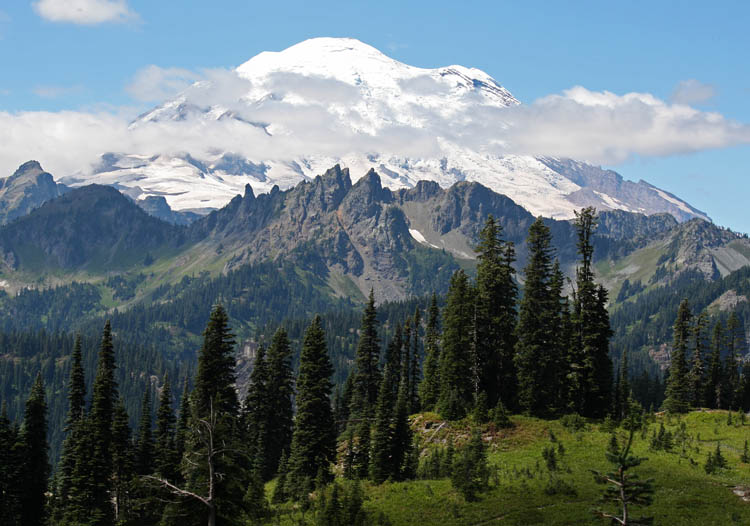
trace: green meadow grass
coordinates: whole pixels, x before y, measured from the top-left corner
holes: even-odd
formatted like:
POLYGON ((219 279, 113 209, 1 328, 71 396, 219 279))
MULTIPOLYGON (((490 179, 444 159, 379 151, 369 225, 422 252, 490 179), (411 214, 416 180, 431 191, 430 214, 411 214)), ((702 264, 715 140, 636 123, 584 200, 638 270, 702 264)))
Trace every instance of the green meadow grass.
MULTIPOLYGON (((383 512, 394 526, 409 525, 469 526, 474 525, 580 525, 609 524, 593 514, 604 486, 595 483, 590 470, 610 470, 604 455, 611 434, 602 423, 590 423, 580 431, 565 428, 559 420, 542 420, 515 415, 515 428, 496 433, 486 427, 484 436, 493 473, 490 479, 490 489, 474 502, 468 502, 452 488, 449 480, 423 480, 395 483, 388 482, 379 486, 363 483, 366 496, 365 509, 374 513, 383 512), (556 476, 575 490, 575 494, 548 494, 545 490, 549 485, 550 477, 541 454, 543 448, 552 444, 550 431, 565 449, 556 476)), ((642 478, 653 478, 655 490, 653 506, 635 510, 635 515, 651 515, 658 526, 750 524, 750 502, 745 502, 731 491, 737 486, 750 485, 750 465, 739 462, 745 441, 750 435, 750 420, 743 426, 735 413, 731 425, 727 425, 727 411, 696 411, 680 418, 658 415, 650 419, 644 432, 638 432, 634 444, 634 454, 649 458, 632 471, 642 478), (676 440, 671 452, 649 450, 651 435, 663 422, 667 430, 678 434, 681 422, 685 423, 685 440, 676 440), (717 441, 720 445, 729 467, 711 475, 706 474, 704 466, 708 453, 715 450, 717 441)), ((458 447, 468 439, 471 422, 464 421, 444 426, 436 433, 434 424, 420 434, 429 441, 427 448, 439 446, 451 436, 458 447)), ((422 430, 425 420, 437 420, 437 415, 428 414, 415 416, 415 427, 422 430)), ((299 514, 285 516, 280 524, 296 524, 299 514)), ((624 437, 624 431, 618 428, 617 432, 624 437)))

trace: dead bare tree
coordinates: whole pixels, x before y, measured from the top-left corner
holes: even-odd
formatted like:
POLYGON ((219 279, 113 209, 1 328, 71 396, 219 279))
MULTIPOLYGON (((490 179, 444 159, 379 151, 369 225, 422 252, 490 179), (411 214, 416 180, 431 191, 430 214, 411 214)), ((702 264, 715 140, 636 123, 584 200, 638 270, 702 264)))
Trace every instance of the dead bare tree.
POLYGON ((200 447, 185 456, 185 461, 196 468, 205 468, 207 472, 207 483, 206 494, 202 495, 190 490, 179 487, 165 479, 150 475, 144 476, 145 479, 162 487, 174 495, 195 500, 205 505, 208 511, 208 526, 216 526, 216 487, 223 477, 222 473, 218 472, 216 468, 216 458, 228 450, 221 444, 217 444, 216 436, 217 426, 217 413, 214 409, 212 399, 209 405, 209 413, 206 418, 198 419, 192 430, 200 447))

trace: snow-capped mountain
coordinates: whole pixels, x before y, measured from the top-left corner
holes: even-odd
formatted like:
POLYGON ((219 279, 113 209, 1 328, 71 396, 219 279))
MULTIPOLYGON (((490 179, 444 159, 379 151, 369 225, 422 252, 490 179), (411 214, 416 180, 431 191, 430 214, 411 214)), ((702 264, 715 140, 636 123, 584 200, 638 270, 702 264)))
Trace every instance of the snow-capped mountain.
POLYGON ((256 194, 266 192, 276 185, 284 189, 319 174, 337 163, 348 167, 355 181, 373 167, 381 176, 384 185, 391 188, 412 187, 420 180, 433 180, 446 187, 458 181, 476 181, 514 200, 532 213, 561 219, 573 217, 573 210, 590 204, 601 210, 618 209, 649 214, 667 211, 682 220, 706 215, 676 197, 645 182, 626 182, 619 174, 577 161, 497 153, 502 141, 490 132, 507 125, 497 121, 498 111, 521 103, 484 71, 459 66, 425 69, 406 65, 355 39, 318 38, 305 41, 280 52, 263 52, 227 74, 211 76, 135 120, 129 127, 135 134, 148 129, 179 135, 188 128, 199 140, 186 140, 183 147, 161 152, 152 151, 107 153, 91 171, 62 179, 71 187, 94 182, 113 185, 136 199, 162 195, 174 210, 220 208, 249 183, 256 194))

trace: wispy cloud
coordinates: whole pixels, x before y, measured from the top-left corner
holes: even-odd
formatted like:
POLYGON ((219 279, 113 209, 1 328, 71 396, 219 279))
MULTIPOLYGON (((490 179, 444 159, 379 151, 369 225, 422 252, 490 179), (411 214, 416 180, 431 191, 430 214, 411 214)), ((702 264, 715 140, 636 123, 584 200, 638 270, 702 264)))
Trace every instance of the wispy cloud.
POLYGON ((6 27, 11 21, 11 19, 9 15, 5 12, 1 10, 0 11, 0 39, 3 39, 4 37, 6 27))
POLYGON ((70 86, 50 85, 39 85, 32 88, 33 93, 42 98, 53 99, 60 98, 69 95, 79 93, 83 91, 83 86, 79 85, 70 86))
POLYGON ((670 99, 672 103, 681 104, 687 104, 687 105, 704 103, 714 98, 717 93, 716 88, 710 84, 703 83, 695 79, 688 79, 678 83, 673 92, 670 99))
POLYGON ((173 96, 182 91, 201 78, 200 74, 186 69, 178 68, 162 68, 155 65, 150 65, 138 71, 130 84, 126 87, 126 91, 137 100, 147 102, 161 101, 173 96))
POLYGON ((133 21, 138 19, 137 13, 131 9, 127 0, 38 0, 33 3, 33 7, 39 16, 53 22, 70 23, 84 25, 95 25, 105 23, 121 23, 133 21))
MULTIPOLYGON (((358 87, 338 80, 290 73, 272 74, 259 85, 228 70, 206 70, 199 74, 181 69, 150 67, 138 73, 128 89, 138 100, 157 100, 180 91, 179 111, 163 108, 134 121, 132 111, 23 112, 17 113, 0 112, 0 173, 10 173, 20 163, 31 158, 40 159, 51 172, 63 176, 88 168, 102 153, 110 151, 148 155, 188 152, 199 158, 227 150, 254 160, 286 160, 315 155, 340 158, 353 154, 381 153, 410 158, 444 157, 446 143, 456 152, 464 148, 483 155, 525 155, 566 157, 613 165, 635 156, 660 157, 750 143, 750 126, 729 119, 718 113, 702 111, 687 104, 666 101, 647 93, 617 94, 577 87, 541 98, 528 105, 501 108, 476 101, 450 108, 415 103, 404 108, 376 101, 363 110, 358 87), (377 126, 367 119, 376 114, 377 126)), ((401 89, 420 95, 438 88, 430 78, 407 82, 401 89)))

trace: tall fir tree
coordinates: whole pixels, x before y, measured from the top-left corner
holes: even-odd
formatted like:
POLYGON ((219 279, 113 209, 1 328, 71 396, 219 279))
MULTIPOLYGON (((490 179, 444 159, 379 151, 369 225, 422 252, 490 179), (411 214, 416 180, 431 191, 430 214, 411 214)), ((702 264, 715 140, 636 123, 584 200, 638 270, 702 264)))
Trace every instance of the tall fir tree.
POLYGON ((412 449, 412 434, 408 419, 408 393, 409 389, 405 378, 402 376, 399 388, 394 414, 391 462, 392 470, 395 480, 404 480, 408 471, 407 461, 412 449))
POLYGON ((170 480, 175 480, 178 469, 178 460, 175 443, 175 428, 176 420, 172 405, 172 392, 170 379, 168 373, 165 373, 162 384, 156 418, 155 449, 156 454, 155 457, 154 466, 156 473, 170 480))
POLYGON ((701 407, 705 399, 706 385, 706 374, 705 370, 704 357, 706 349, 705 338, 705 334, 708 324, 707 313, 704 311, 695 317, 695 322, 692 329, 692 358, 690 362, 690 370, 688 374, 688 381, 690 385, 691 399, 691 406, 696 407, 701 407))
POLYGON ((86 396, 85 377, 82 360, 82 347, 80 333, 75 340, 71 361, 71 367, 68 385, 68 413, 66 417, 65 431, 66 435, 63 444, 58 470, 59 485, 57 489, 57 506, 61 509, 57 510, 62 515, 68 499, 71 483, 70 479, 75 462, 76 441, 80 437, 81 429, 80 423, 85 415, 85 400, 86 396))
POLYGON ((21 428, 20 437, 23 457, 23 468, 21 474, 21 523, 25 526, 43 526, 46 522, 46 494, 50 470, 48 455, 47 428, 47 407, 44 387, 41 374, 38 373, 25 405, 24 420, 21 428))
POLYGON ((420 371, 420 365, 422 361, 421 322, 421 310, 417 307, 412 318, 413 324, 409 371, 409 387, 407 400, 408 402, 408 413, 413 414, 421 410, 421 402, 419 397, 420 371))
MULTIPOLYGON (((112 426, 112 440, 111 444, 112 456, 112 491, 114 507, 114 516, 115 524, 128 524, 128 519, 134 519, 133 499, 142 495, 136 495, 131 490, 131 486, 136 475, 143 475, 150 472, 144 464, 137 467, 143 469, 143 473, 137 473, 136 464, 147 460, 139 455, 148 455, 146 448, 141 450, 142 443, 137 444, 139 451, 134 451, 131 439, 131 431, 128 423, 129 419, 124 401, 121 397, 115 405, 112 426)), ((148 401, 150 411, 150 398, 144 397, 144 402, 148 401)), ((142 520, 138 524, 145 524, 142 520)))
POLYGON ((665 393, 666 397, 664 404, 665 409, 673 413, 686 413, 690 407, 691 395, 688 374, 687 354, 691 327, 692 317, 688 300, 684 299, 680 304, 673 329, 673 341, 668 379, 665 393))
POLYGON ((740 321, 735 312, 732 312, 727 320, 726 329, 726 337, 727 355, 724 367, 724 379, 723 383, 724 389, 723 395, 724 401, 724 406, 729 409, 734 409, 739 406, 740 390, 740 378, 738 362, 738 358, 741 353, 743 344, 743 340, 740 321))
POLYGON ((294 382, 292 366, 292 351, 286 330, 280 327, 275 333, 270 346, 267 357, 269 374, 270 398, 270 418, 268 424, 268 436, 272 438, 267 446, 266 457, 268 469, 263 475, 267 477, 276 473, 284 452, 288 453, 291 446, 293 423, 293 411, 292 398, 294 394, 294 382))
POLYGON ((355 361, 354 391, 352 401, 352 413, 358 418, 371 418, 374 412, 380 380, 379 364, 380 354, 380 344, 377 331, 377 311, 375 306, 374 291, 371 290, 362 318, 355 361))
POLYGON ((492 215, 489 215, 479 235, 479 243, 475 249, 478 258, 476 285, 477 289, 476 308, 476 328, 478 367, 480 372, 479 391, 486 393, 488 404, 493 408, 499 399, 507 406, 514 406, 516 399, 515 394, 517 377, 514 364, 515 344, 516 304, 517 288, 513 279, 514 271, 512 264, 515 258, 512 243, 502 240, 502 228, 492 215))
POLYGON ((714 409, 722 407, 721 393, 722 391, 722 369, 721 356, 724 345, 724 335, 722 321, 717 321, 713 328, 711 342, 711 354, 709 360, 704 398, 706 407, 714 409))
MULTIPOLYGON (((111 445, 112 439, 112 425, 115 406, 118 397, 115 376, 115 353, 112 339, 111 324, 107 321, 103 330, 94 383, 89 423, 93 449, 88 453, 91 458, 87 461, 81 461, 82 465, 87 464, 90 469, 89 474, 78 474, 89 478, 84 484, 90 487, 84 492, 91 495, 88 512, 91 526, 110 526, 114 520, 114 513, 112 493, 112 478, 113 466, 111 445)), ((88 454, 82 451, 81 454, 88 454)))
POLYGON ((213 308, 208 322, 203 334, 203 344, 199 355, 197 372, 195 377, 193 403, 198 414, 202 416, 208 415, 211 403, 219 414, 230 415, 238 415, 239 405, 235 388, 236 379, 234 350, 236 342, 229 326, 229 318, 223 306, 219 304, 213 308))
POLYGON ((562 360, 558 329, 560 302, 556 292, 553 269, 553 251, 549 229, 540 217, 530 227, 527 242, 529 250, 528 263, 524 270, 525 279, 524 294, 520 303, 515 362, 518 376, 518 403, 521 409, 533 415, 546 416, 555 411, 552 403, 559 391, 557 383, 562 360))
POLYGON ((188 421, 183 458, 183 476, 186 487, 181 489, 169 481, 159 481, 172 492, 182 497, 181 510, 194 519, 205 513, 209 524, 240 524, 244 513, 243 500, 249 479, 247 455, 241 439, 239 405, 235 388, 236 379, 234 349, 235 341, 229 325, 228 315, 220 304, 213 308, 203 335, 203 342, 198 359, 198 367, 194 382, 195 387, 190 399, 190 416, 188 421))
POLYGON ((463 270, 457 270, 452 277, 443 316, 444 326, 440 359, 440 388, 438 402, 438 410, 446 419, 459 419, 466 415, 468 408, 474 404, 474 358, 472 353, 474 309, 473 292, 466 274, 463 270))
POLYGON ((152 414, 151 387, 149 382, 146 387, 142 400, 140 416, 135 447, 135 469, 138 475, 146 475, 152 473, 154 460, 154 441, 152 427, 152 414))
POLYGON ((243 406, 243 430, 245 434, 244 440, 248 445, 253 463, 257 465, 262 478, 267 476, 266 456, 266 447, 269 441, 268 424, 270 416, 269 396, 270 392, 268 367, 265 348, 262 344, 257 350, 246 397, 243 406))
POLYGON ((3 399, 0 411, 0 515, 3 519, 4 523, 10 526, 21 526, 22 485, 20 478, 22 473, 21 464, 22 458, 16 445, 18 441, 17 431, 8 418, 7 402, 3 399))
POLYGON ((592 240, 597 224, 596 210, 592 207, 587 207, 576 213, 575 225, 578 239, 577 246, 580 259, 576 274, 576 300, 573 320, 575 339, 574 344, 577 348, 578 363, 572 365, 578 369, 579 379, 576 383, 581 390, 571 396, 583 402, 579 410, 584 416, 595 417, 603 417, 611 406, 612 364, 609 354, 609 343, 612 333, 606 306, 608 301, 607 292, 602 286, 595 283, 593 269, 593 257, 594 249, 592 240))
POLYGON ((300 491, 321 472, 326 479, 335 456, 335 425, 330 400, 332 389, 331 377, 333 369, 328 353, 325 337, 320 316, 316 316, 305 333, 300 358, 296 401, 297 407, 289 463, 289 476, 290 486, 300 491))
MULTIPOLYGON (((394 394, 394 387, 397 377, 393 370, 391 363, 386 363, 381 383, 376 411, 371 450, 370 477, 376 484, 380 484, 392 476, 393 472, 392 452, 393 448, 393 418, 396 401, 394 394)), ((394 344, 390 342, 389 348, 394 344)))
POLYGON ((425 358, 423 364, 423 377, 419 387, 419 393, 422 406, 424 410, 433 410, 438 400, 440 385, 439 371, 440 357, 440 339, 439 310, 437 300, 437 295, 433 293, 427 315, 427 321, 424 340, 425 354, 425 358))

